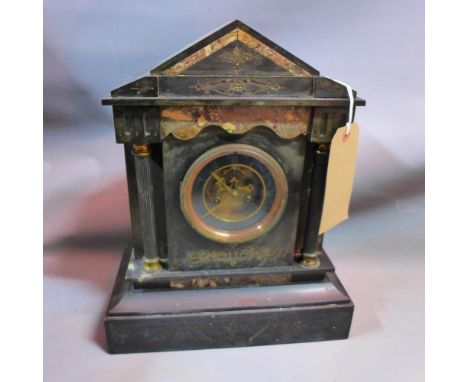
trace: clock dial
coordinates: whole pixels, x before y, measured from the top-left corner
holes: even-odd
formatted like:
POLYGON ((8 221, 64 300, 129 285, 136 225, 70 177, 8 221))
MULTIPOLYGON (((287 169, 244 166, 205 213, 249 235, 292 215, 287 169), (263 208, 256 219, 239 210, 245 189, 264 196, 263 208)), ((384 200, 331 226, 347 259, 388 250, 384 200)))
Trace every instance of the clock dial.
POLYGON ((287 199, 287 180, 281 167, 275 159, 265 152, 253 146, 242 144, 230 144, 217 147, 208 151, 195 161, 188 171, 183 181, 181 189, 181 206, 185 216, 193 228, 206 237, 215 241, 227 243, 244 242, 258 237, 273 227, 281 216, 287 199))

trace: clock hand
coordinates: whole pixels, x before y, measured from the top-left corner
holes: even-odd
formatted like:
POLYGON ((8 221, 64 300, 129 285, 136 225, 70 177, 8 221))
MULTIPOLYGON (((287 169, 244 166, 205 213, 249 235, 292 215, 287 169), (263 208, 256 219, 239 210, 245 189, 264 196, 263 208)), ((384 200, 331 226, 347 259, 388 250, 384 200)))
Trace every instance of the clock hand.
POLYGON ((253 187, 254 188, 252 184, 249 184, 245 186, 236 186, 236 190, 237 189, 241 191, 251 193, 253 191, 253 187))
POLYGON ((220 207, 222 203, 219 204, 214 207, 210 209, 208 209, 206 213, 202 215, 202 219, 203 218, 215 211, 216 209, 220 207))
POLYGON ((213 171, 212 174, 212 175, 215 179, 218 182, 227 190, 232 194, 233 192, 232 188, 229 186, 227 184, 224 178, 222 178, 214 173, 213 171))

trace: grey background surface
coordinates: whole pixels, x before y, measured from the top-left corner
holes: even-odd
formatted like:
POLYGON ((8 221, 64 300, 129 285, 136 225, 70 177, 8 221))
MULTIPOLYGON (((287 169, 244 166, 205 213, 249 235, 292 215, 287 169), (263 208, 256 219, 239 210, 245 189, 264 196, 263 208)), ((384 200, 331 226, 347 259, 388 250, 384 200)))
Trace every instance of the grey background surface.
POLYGON ((424 2, 419 1, 265 1, 98 1, 82 0, 78 2, 46 0, 44 6, 44 371, 46 381, 207 381, 222 380, 405 381, 423 381, 424 374, 424 2), (325 246, 356 305, 350 340, 345 341, 213 350, 110 356, 105 351, 101 320, 129 231, 129 220, 122 147, 114 143, 111 109, 100 105, 100 99, 120 84, 146 71, 185 46, 236 17, 312 65, 324 75, 349 83, 369 104, 358 110, 356 120, 361 126, 360 152, 350 219, 326 234, 325 246))

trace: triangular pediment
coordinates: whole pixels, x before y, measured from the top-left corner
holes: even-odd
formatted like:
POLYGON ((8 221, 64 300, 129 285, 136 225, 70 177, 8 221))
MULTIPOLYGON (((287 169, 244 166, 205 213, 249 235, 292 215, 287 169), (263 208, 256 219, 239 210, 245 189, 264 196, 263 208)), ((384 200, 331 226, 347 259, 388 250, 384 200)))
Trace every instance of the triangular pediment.
MULTIPOLYGON (((262 103, 292 104, 336 106, 348 103, 349 95, 347 87, 341 83, 320 75, 318 71, 281 47, 244 24, 237 20, 228 24, 189 46, 151 70, 149 74, 137 78, 113 90, 110 99, 105 101, 111 104, 178 104, 198 104, 223 102, 227 105, 232 105, 234 101, 247 104, 262 103)), ((356 100, 356 104, 363 104, 363 100, 356 100)))
POLYGON ((279 46, 250 28, 241 22, 236 20, 183 50, 152 70, 151 74, 171 76, 188 75, 244 75, 267 76, 293 76, 308 77, 320 74, 316 70, 279 46))
POLYGON ((267 76, 272 75, 277 76, 292 75, 287 69, 262 55, 257 51, 249 47, 240 41, 236 40, 212 54, 184 70, 179 74, 188 75, 205 75, 209 73, 212 75, 244 75, 255 74, 259 76, 267 76))

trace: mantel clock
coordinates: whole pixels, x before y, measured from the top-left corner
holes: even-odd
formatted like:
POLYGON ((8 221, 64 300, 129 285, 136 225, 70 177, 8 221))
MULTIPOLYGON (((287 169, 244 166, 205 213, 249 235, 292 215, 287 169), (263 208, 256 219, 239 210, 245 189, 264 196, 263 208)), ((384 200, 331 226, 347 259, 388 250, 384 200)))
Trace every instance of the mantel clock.
MULTIPOLYGON (((335 274, 334 268, 323 248, 323 234, 319 234, 324 197, 330 143, 337 128, 344 125, 353 112, 346 86, 322 76, 315 69, 239 21, 234 21, 167 60, 143 76, 112 91, 102 104, 112 105, 117 143, 124 144, 132 229, 131 244, 124 254, 105 319, 105 325, 109 351, 115 353, 271 344, 346 338, 351 324, 353 304, 335 274)), ((353 91, 354 106, 365 104, 353 91)))

